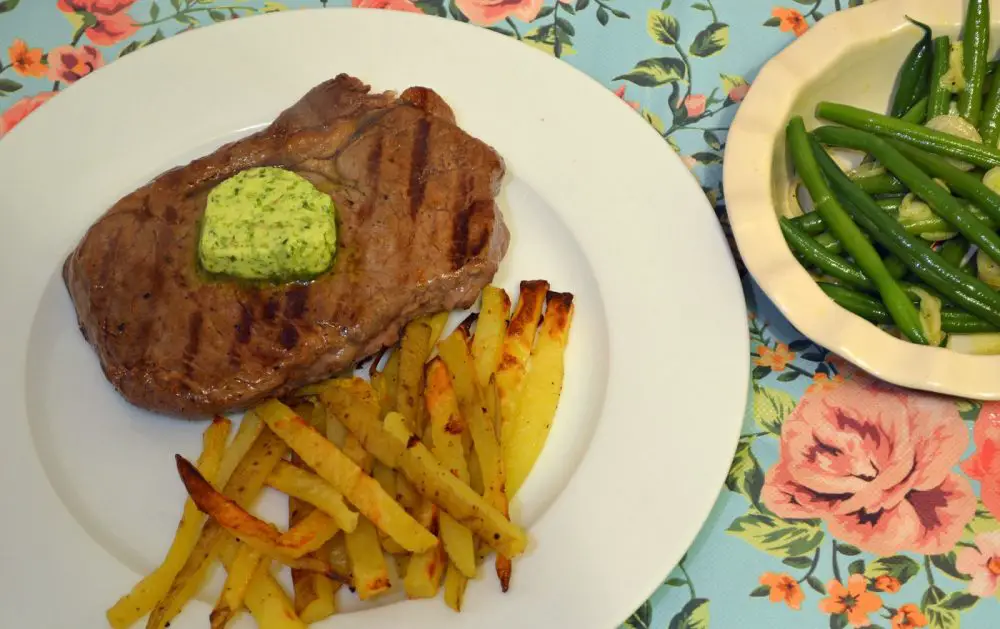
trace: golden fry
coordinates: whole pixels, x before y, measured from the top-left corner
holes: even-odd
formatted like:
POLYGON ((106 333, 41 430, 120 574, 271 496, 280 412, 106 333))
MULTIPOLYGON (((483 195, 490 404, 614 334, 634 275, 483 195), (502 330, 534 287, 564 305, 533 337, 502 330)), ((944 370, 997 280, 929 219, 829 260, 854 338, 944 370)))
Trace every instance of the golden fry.
POLYGON ((272 400, 259 407, 258 411, 268 426, 285 441, 320 476, 332 484, 350 502, 377 527, 385 532, 410 552, 421 552, 437 545, 437 538, 417 522, 381 488, 377 481, 367 475, 339 449, 282 403, 272 400))
POLYGON ((517 418, 522 385, 549 285, 543 280, 521 282, 519 300, 509 323, 502 347, 500 359, 495 378, 501 413, 500 442, 507 441, 512 424, 517 418))
POLYGON ((449 564, 444 580, 444 599, 449 608, 457 612, 461 612, 465 592, 468 579, 465 575, 452 564, 449 564))
MULTIPOLYGON (((172 543, 161 565, 135 585, 132 590, 107 611, 107 617, 112 629, 125 629, 152 610, 157 603, 168 591, 173 579, 189 557, 198 539, 204 518, 192 500, 188 499, 184 505, 182 515, 172 543)), ((196 466, 205 477, 217 484, 219 470, 232 424, 228 419, 216 417, 203 434, 203 447, 196 466)))
POLYGON ((368 519, 362 518, 354 532, 345 536, 345 544, 352 572, 354 587, 360 599, 367 600, 385 592, 390 588, 388 569, 375 527, 368 519))
POLYGON ((246 592, 258 568, 263 563, 267 563, 260 552, 244 544, 239 544, 239 549, 234 559, 227 567, 227 576, 219 599, 210 615, 210 625, 212 629, 222 629, 243 606, 246 592))
MULTIPOLYGON (((316 572, 296 569, 292 568, 291 572, 293 587, 295 611, 303 622, 309 624, 320 621, 336 612, 335 594, 341 584, 327 576, 316 572)), ((289 496, 289 523, 292 528, 300 524, 316 510, 311 504, 289 496)), ((332 540, 328 540, 320 550, 308 555, 313 558, 329 557, 332 540)), ((341 574, 348 574, 350 570, 346 569, 341 574)))
POLYGON ((513 524, 499 511, 442 466, 421 441, 407 431, 401 417, 395 413, 390 413, 385 420, 385 432, 397 440, 397 445, 405 448, 397 461, 399 467, 422 495, 437 504, 460 523, 469 528, 488 544, 504 556, 513 557, 523 553, 527 543, 526 534, 521 528, 513 524))
MULTIPOLYGON (((262 561, 246 589, 245 604, 261 629, 306 629, 306 625, 297 615, 289 598, 271 575, 266 561, 262 561)), ((225 539, 219 544, 220 557, 227 570, 231 570, 236 557, 238 547, 235 541, 222 533, 225 539)))
POLYGON ((401 358, 399 351, 394 351, 390 355, 382 372, 385 384, 385 398, 380 397, 380 401, 383 415, 396 409, 396 401, 398 393, 400 364, 401 358))
MULTIPOLYGON (((486 415, 476 376, 474 360, 468 345, 454 335, 441 342, 439 349, 442 358, 450 372, 456 396, 469 430, 485 487, 483 495, 487 502, 508 518, 508 506, 505 488, 506 478, 499 444, 496 437, 494 422, 486 415)), ((503 592, 509 588, 512 568, 509 557, 498 554, 496 562, 496 570, 503 592)))
POLYGON ((566 293, 549 293, 546 311, 522 386, 518 416, 512 421, 506 422, 502 445, 504 460, 507 472, 507 496, 515 496, 537 460, 546 442, 561 394, 564 371, 564 356, 574 312, 573 295, 566 293))
POLYGON ((430 326, 431 332, 429 340, 429 347, 432 348, 436 345, 450 316, 450 312, 443 312, 436 314, 423 317, 418 320, 425 322, 430 326))
POLYGON ((253 410, 249 410, 244 414, 233 440, 227 449, 219 466, 216 485, 222 487, 227 484, 242 460, 247 456, 266 427, 253 410))
MULTIPOLYGON (((458 409, 458 404, 450 376, 443 361, 439 357, 432 360, 427 367, 427 381, 425 393, 433 444, 433 452, 443 466, 464 483, 470 482, 463 442, 465 423, 458 409)), ((446 513, 441 513, 439 521, 439 536, 445 551, 454 566, 467 577, 474 578, 476 574, 474 541, 471 531, 446 513)))
POLYGON ((431 327, 425 323, 414 321, 407 325, 404 331, 400 345, 399 381, 396 398, 396 411, 403 415, 411 431, 418 434, 422 432, 422 426, 418 424, 420 415, 418 408, 423 399, 424 367, 430 348, 431 327))
POLYGON ((507 320, 511 304, 509 296, 502 288, 489 285, 484 288, 482 295, 482 303, 474 337, 472 341, 472 351, 475 361, 478 380, 481 386, 486 386, 496 370, 499 363, 503 343, 507 327, 507 320))
POLYGON ((406 569, 404 581, 404 589, 408 598, 412 599, 423 598, 434 598, 439 590, 447 559, 442 548, 439 546, 428 551, 412 555, 406 569))
POLYGON ((282 461, 277 464, 267 480, 268 485, 292 497, 310 504, 333 518, 339 528, 351 532, 357 525, 358 515, 347 506, 342 494, 325 481, 311 472, 286 462, 282 461))

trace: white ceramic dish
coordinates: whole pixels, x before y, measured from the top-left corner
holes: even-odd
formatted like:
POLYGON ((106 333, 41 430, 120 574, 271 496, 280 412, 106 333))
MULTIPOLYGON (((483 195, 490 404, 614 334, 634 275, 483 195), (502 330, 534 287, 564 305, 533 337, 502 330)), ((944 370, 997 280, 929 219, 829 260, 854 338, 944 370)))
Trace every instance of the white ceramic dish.
MULTIPOLYGON (((647 124, 597 83, 543 54, 488 31, 437 19, 388 11, 302 11, 237 21, 179 36, 117 62, 85 79, 35 113, 0 143, 0 200, 5 222, 0 249, 0 274, 7 299, 0 313, 4 344, 0 389, 4 434, 0 444, 0 488, 8 505, 0 522, 0 604, 4 626, 38 629, 104 626, 104 610, 158 563, 171 538, 184 495, 172 464, 175 451, 194 457, 203 425, 153 416, 125 404, 105 382, 97 362, 78 331, 60 275, 62 261, 92 221, 115 200, 153 175, 266 123, 315 84, 343 70, 384 89, 431 85, 453 105, 464 128, 497 147, 510 167, 502 201, 513 243, 496 281, 512 291, 520 279, 543 277, 578 296, 565 391, 549 444, 512 511, 531 531, 530 551, 516 563, 512 590, 502 596, 492 575, 470 586, 463 614, 454 614, 438 600, 397 603, 399 595, 363 611, 343 592, 344 613, 322 625, 333 627, 614 627, 656 587, 693 540, 718 493, 735 447, 746 398, 748 358, 744 303, 735 269, 716 220, 693 177, 647 124), (688 236, 661 246, 673 232, 688 236)), ((207 590, 171 626, 175 629, 204 626, 215 591, 207 590)), ((263 515, 281 522, 286 507, 277 495, 268 495, 258 507, 263 515)), ((245 615, 234 626, 253 626, 245 615)))
MULTIPOLYGON (((724 170, 724 183, 730 220, 743 261, 765 293, 803 334, 880 378, 908 387, 980 399, 1000 399, 1000 357, 963 355, 945 349, 914 345, 890 336, 863 319, 837 306, 820 290, 791 253, 780 232, 777 215, 790 215, 789 181, 792 171, 784 141, 785 126, 792 115, 802 115, 809 129, 824 123, 813 117, 814 104, 826 100, 845 103, 881 112, 886 110, 899 66, 918 37, 919 30, 904 19, 907 15, 932 27, 935 33, 957 37, 964 18, 965 0, 880 0, 872 4, 830 15, 765 65, 742 105, 728 136, 724 170)), ((990 2, 994 23, 993 42, 1000 40, 1000 1, 990 2)))

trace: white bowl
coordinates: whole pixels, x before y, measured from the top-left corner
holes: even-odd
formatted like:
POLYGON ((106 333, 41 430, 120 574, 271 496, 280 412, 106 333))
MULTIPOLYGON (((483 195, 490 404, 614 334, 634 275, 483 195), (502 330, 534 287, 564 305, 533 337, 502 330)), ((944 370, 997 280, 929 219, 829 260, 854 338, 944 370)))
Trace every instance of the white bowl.
MULTIPOLYGON (((785 146, 785 125, 793 115, 803 115, 808 129, 821 124, 813 114, 815 104, 821 101, 841 102, 881 112, 886 111, 897 73, 905 56, 921 33, 904 19, 906 15, 931 26, 936 36, 944 33, 956 39, 964 19, 966 0, 883 0, 828 16, 764 66, 740 108, 729 134, 724 166, 724 185, 730 221, 742 258, 761 288, 795 327, 805 335, 879 378, 907 387, 980 399, 1000 399, 1000 356, 978 356, 959 354, 946 349, 916 345, 893 337, 834 303, 823 293, 791 253, 781 233, 776 217, 791 214, 788 190, 792 172, 785 146)), ((1000 41, 1000 0, 991 1, 994 51, 1000 41)))

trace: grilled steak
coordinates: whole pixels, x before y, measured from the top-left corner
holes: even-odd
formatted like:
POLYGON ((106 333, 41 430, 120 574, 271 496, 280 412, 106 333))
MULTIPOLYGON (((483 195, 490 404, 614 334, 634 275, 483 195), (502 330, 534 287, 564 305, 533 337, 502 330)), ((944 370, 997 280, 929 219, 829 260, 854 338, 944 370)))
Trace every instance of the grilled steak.
POLYGON ((240 409, 339 372, 397 340, 403 326, 417 316, 469 306, 494 275, 508 245, 508 233, 494 201, 505 167, 495 150, 459 129, 449 106, 433 91, 415 86, 400 94, 374 94, 358 79, 342 75, 315 87, 264 130, 165 174, 120 200, 91 227, 64 266, 64 276, 83 334, 96 351, 108 380, 135 406, 191 418, 240 409), (259 285, 208 279, 196 267, 198 224, 211 188, 245 168, 276 165, 297 172, 333 198, 337 210, 338 250, 333 269, 308 284, 259 285))

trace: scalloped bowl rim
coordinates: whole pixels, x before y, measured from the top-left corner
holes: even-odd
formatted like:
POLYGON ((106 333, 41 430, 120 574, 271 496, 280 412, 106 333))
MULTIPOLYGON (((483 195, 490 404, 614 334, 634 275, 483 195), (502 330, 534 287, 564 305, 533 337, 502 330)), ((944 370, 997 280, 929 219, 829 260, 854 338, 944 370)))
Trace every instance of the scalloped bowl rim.
MULTIPOLYGON (((930 25, 953 25, 956 12, 964 3, 959 0, 884 0, 828 16, 773 58, 761 70, 737 114, 728 137, 723 176, 730 223, 744 263, 764 293, 802 334, 871 374, 895 384, 915 389, 985 400, 1000 400, 1000 356, 963 355, 944 348, 916 345, 891 336, 869 322, 832 303, 793 256, 781 233, 775 210, 779 201, 775 196, 775 145, 782 142, 786 124, 804 89, 836 65, 845 54, 908 27, 903 14, 916 15, 930 25)), ((1000 25, 1000 12, 994 11, 993 27, 1000 25)))

